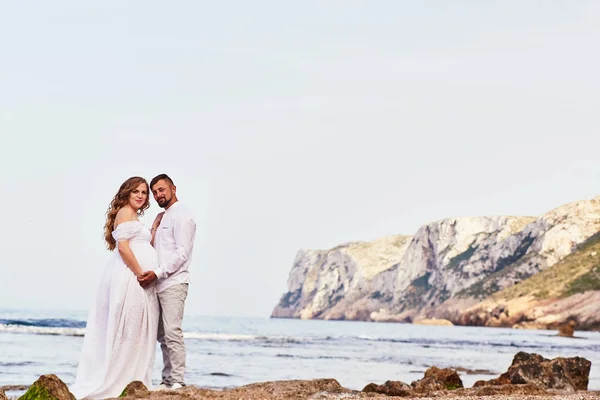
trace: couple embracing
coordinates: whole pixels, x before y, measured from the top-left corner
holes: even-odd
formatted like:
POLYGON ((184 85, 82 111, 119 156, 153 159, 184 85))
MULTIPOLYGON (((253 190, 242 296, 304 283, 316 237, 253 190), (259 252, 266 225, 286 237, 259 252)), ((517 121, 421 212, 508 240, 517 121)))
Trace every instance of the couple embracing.
POLYGON ((185 348, 181 326, 188 289, 190 264, 195 236, 196 226, 192 213, 177 200, 176 187, 170 177, 162 173, 151 180, 150 186, 142 177, 131 177, 123 183, 109 206, 104 230, 106 243, 109 250, 115 250, 100 279, 95 301, 89 313, 81 358, 75 384, 69 389, 77 399, 101 399, 119 396, 128 383, 141 380, 150 389, 157 339, 161 345, 163 360, 162 382, 157 389, 176 389, 184 386, 185 348), (150 192, 161 208, 166 210, 158 214, 150 230, 138 219, 150 205, 149 200, 150 192))

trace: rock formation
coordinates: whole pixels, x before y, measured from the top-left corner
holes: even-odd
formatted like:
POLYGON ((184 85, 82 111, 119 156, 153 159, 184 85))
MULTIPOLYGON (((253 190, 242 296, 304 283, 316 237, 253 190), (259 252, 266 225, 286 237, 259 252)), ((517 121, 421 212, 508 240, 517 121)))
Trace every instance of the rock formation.
POLYGON ((382 385, 378 385, 374 383, 368 384, 363 390, 363 392, 368 393, 376 393, 383 394, 389 396, 405 397, 413 395, 413 390, 412 386, 400 381, 387 381, 382 385))
MULTIPOLYGON (((600 196, 594 199, 567 204, 538 217, 493 217, 451 218, 431 223, 420 228, 414 236, 390 236, 371 242, 349 243, 327 250, 301 250, 297 253, 288 281, 288 292, 284 294, 271 317, 288 318, 359 320, 389 322, 411 322, 417 319, 443 318, 457 324, 487 325, 497 305, 496 300, 481 304, 492 296, 548 269, 579 250, 582 245, 600 231, 600 196), (484 312, 483 321, 478 320, 478 315, 484 312)), ((503 312, 496 312, 494 326, 510 326, 529 320, 525 318, 517 320, 503 312)), ((585 283, 580 283, 569 295, 585 293, 585 283)), ((578 323, 591 314, 586 311, 576 319, 578 323)), ((588 256, 588 265, 598 256, 588 256)), ((584 297, 581 301, 582 307, 589 302, 584 297)), ((591 289, 596 288, 593 275, 591 289)), ((600 265, 596 274, 600 277, 600 265)))
POLYGON ((473 387, 503 385, 514 384, 534 384, 540 387, 548 389, 559 389, 565 391, 587 390, 589 379, 589 374, 591 367, 591 362, 585 358, 579 357, 564 358, 560 357, 550 360, 544 358, 538 354, 530 353, 520 352, 515 355, 512 363, 508 370, 497 378, 487 381, 477 381, 473 387))
POLYGON ((149 391, 147 387, 140 381, 135 381, 128 384, 123 391, 119 397, 143 397, 149 395, 149 391))
POLYGON ((57 376, 53 374, 43 375, 29 387, 25 394, 18 399, 20 400, 76 400, 69 390, 65 383, 60 380, 57 376))
POLYGON ((448 368, 441 369, 434 366, 429 368, 422 379, 411 383, 411 385, 415 393, 426 393, 443 390, 454 390, 463 388, 463 384, 458 374, 455 370, 448 368))
MULTIPOLYGON (((294 380, 256 383, 226 390, 215 390, 200 388, 191 385, 172 391, 150 391, 139 381, 130 383, 121 394, 120 399, 181 400, 191 399, 236 400, 281 400, 378 399, 385 399, 389 396, 409 397, 415 399, 426 397, 472 398, 476 396, 502 395, 506 398, 516 398, 521 395, 543 395, 545 399, 573 399, 582 400, 597 398, 597 393, 586 393, 591 362, 579 357, 548 360, 536 354, 518 353, 508 371, 495 380, 477 382, 476 387, 465 389, 456 369, 430 367, 422 378, 409 384, 391 380, 382 385, 372 383, 366 386, 362 392, 350 390, 343 387, 334 379, 294 380), (579 390, 576 397, 572 397, 567 393, 579 390)), ((32 385, 22 399, 59 400, 73 400, 73 396, 62 381, 54 375, 44 375, 32 385)))
POLYGON ((559 330, 558 335, 564 337, 573 337, 574 335, 574 329, 576 325, 576 323, 574 320, 570 320, 566 322, 559 325, 559 330))

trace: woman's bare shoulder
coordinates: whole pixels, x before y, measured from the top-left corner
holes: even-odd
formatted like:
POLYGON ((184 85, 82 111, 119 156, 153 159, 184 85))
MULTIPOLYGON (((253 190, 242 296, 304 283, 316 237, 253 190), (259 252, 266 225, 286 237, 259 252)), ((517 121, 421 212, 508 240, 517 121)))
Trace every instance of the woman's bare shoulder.
POLYGON ((115 227, 121 223, 131 221, 137 221, 138 219, 137 213, 134 212, 132 208, 128 207, 121 207, 123 208, 119 209, 116 215, 115 220, 115 227))

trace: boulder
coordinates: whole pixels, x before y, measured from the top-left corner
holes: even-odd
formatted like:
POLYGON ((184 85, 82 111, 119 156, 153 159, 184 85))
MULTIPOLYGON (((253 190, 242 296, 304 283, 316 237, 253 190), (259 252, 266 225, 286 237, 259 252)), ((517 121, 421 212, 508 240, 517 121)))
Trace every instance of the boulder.
POLYGON ((313 398, 318 394, 324 394, 328 393, 339 394, 349 394, 351 391, 341 386, 337 380, 333 379, 315 379, 313 380, 296 380, 255 383, 224 391, 207 391, 198 393, 199 389, 188 389, 189 386, 177 391, 180 396, 189 394, 193 398, 211 398, 216 397, 215 393, 219 393, 219 398, 226 399, 242 399, 246 400, 271 399, 275 400, 294 399, 306 399, 313 398), (191 390, 191 392, 185 392, 185 390, 191 390))
POLYGON ((148 388, 140 381, 134 381, 127 385, 119 397, 146 397, 149 393, 148 388))
POLYGON ((390 396, 400 396, 404 397, 411 396, 413 393, 412 387, 404 382, 396 381, 386 381, 384 385, 378 385, 373 383, 368 384, 362 391, 366 393, 375 393, 384 394, 390 396))
POLYGON ((477 381, 473 387, 490 386, 512 384, 535 384, 542 388, 551 389, 558 389, 567 391, 586 390, 589 382, 589 374, 591 366, 591 362, 584 358, 578 357, 564 358, 560 357, 549 360, 537 354, 531 353, 519 352, 515 356, 511 365, 508 370, 497 378, 487 381, 477 381))
POLYGON ((453 390, 463 388, 463 384, 458 374, 455 370, 448 368, 441 369, 434 366, 426 370, 424 377, 420 380, 412 382, 411 385, 414 391, 420 393, 425 393, 442 390, 453 390))
POLYGON ((54 374, 50 374, 48 375, 42 375, 37 381, 32 384, 24 395, 19 398, 19 400, 76 400, 74 396, 69 392, 67 385, 63 382, 54 374))
POLYGON ((558 336, 567 337, 573 337, 576 324, 576 323, 573 319, 559 325, 559 329, 558 336))
POLYGON ((446 319, 438 319, 432 318, 434 319, 418 319, 413 322, 413 324, 420 325, 425 325, 444 326, 454 326, 454 324, 450 321, 446 319))
POLYGON ((0 386, 0 390, 7 391, 25 391, 30 387, 26 385, 3 385, 5 386, 0 386))

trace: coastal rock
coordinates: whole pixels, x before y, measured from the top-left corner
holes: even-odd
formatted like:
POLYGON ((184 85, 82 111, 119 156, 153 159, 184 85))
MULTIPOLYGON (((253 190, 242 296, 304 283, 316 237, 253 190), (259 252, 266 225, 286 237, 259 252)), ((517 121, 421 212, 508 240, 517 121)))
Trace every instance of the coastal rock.
MULTIPOLYGON (((536 219, 529 217, 473 217, 471 218, 451 218, 431 223, 420 228, 415 235, 400 266, 394 288, 392 309, 398 312, 409 311, 407 315, 415 319, 419 317, 431 317, 418 311, 425 309, 430 311, 448 299, 454 297, 484 279, 498 268, 498 260, 503 260, 503 253, 514 253, 520 245, 520 241, 516 239, 518 234, 536 219)), ((499 267, 504 267, 504 260, 499 267)))
POLYGON ((8 397, 6 395, 4 390, 0 389, 0 400, 8 400, 8 397))
POLYGON ((434 366, 429 368, 425 373, 424 377, 420 380, 412 382, 411 385, 414 391, 420 393, 427 393, 442 390, 453 390, 463 388, 463 384, 458 374, 455 370, 448 368, 441 369, 434 366))
MULTIPOLYGON (((504 399, 508 398, 521 399, 530 398, 524 396, 543 395, 543 399, 570 400, 585 400, 598 398, 598 392, 569 392, 553 390, 547 391, 534 384, 512 384, 497 386, 486 386, 448 391, 440 388, 430 392, 420 392, 412 391, 412 387, 404 383, 388 381, 383 385, 368 384, 362 392, 350 390, 343 387, 334 379, 316 379, 314 380, 298 380, 265 382, 252 384, 232 389, 216 390, 201 388, 190 385, 174 391, 130 392, 119 399, 178 400, 200 399, 213 400, 339 400, 365 399, 376 400, 386 400, 390 396, 399 396, 415 399, 426 397, 445 398, 455 399, 460 398, 470 399, 482 396, 496 396, 489 399, 504 399), (382 389, 373 391, 373 388, 382 389)), ((42 399, 48 397, 36 397, 42 399)))
POLYGON ((559 325, 559 329, 558 336, 567 337, 573 337, 574 335, 574 331, 576 324, 577 323, 573 320, 569 320, 568 322, 563 323, 559 325))
POLYGON ((451 321, 444 319, 438 319, 434 318, 432 319, 421 319, 413 321, 413 324, 422 325, 447 326, 454 326, 454 325, 451 321))
POLYGON ((464 307, 454 318, 454 322, 461 325, 494 326, 511 327, 521 329, 549 329, 556 330, 566 324, 574 323, 578 330, 600 330, 600 313, 598 313, 598 305, 600 301, 600 263, 589 255, 600 251, 600 231, 576 247, 575 251, 556 264, 512 287, 504 289, 478 304, 464 307))
POLYGON ((395 313, 390 312, 388 309, 382 308, 378 310, 371 312, 368 320, 374 322, 388 322, 396 323, 407 322, 406 318, 404 318, 395 313))
POLYGON ((515 355, 512 363, 508 370, 497 378, 487 381, 477 381, 473 387, 515 384, 534 384, 540 387, 550 389, 558 389, 566 391, 587 390, 589 379, 589 374, 591 366, 591 362, 584 358, 578 357, 564 358, 560 357, 549 360, 537 354, 531 353, 520 352, 515 355))
MULTIPOLYGON (((473 218, 452 218, 428 224, 419 230, 415 236, 389 236, 370 242, 351 243, 338 246, 330 250, 302 250, 298 252, 288 279, 288 292, 284 294, 272 313, 272 317, 312 319, 384 319, 386 313, 396 315, 403 310, 438 304, 481 279, 485 276, 486 271, 472 271, 466 274, 456 268, 461 260, 465 260, 471 256, 480 243, 510 236, 534 219, 519 217, 477 217, 473 218)), ((401 321, 412 322, 412 314, 401 321)))
POLYGON ((25 391, 30 387, 26 385, 2 385, 4 386, 0 386, 0 390, 7 391, 25 391))
MULTIPOLYGON (((288 279, 288 290, 273 311, 272 317, 309 319, 360 320, 383 322, 411 322, 424 319, 446 319, 455 324, 467 325, 527 327, 532 315, 528 311, 516 312, 509 306, 494 299, 483 307, 479 303, 493 295, 537 275, 563 260, 600 231, 600 196, 593 199, 566 204, 538 217, 511 217, 507 216, 451 218, 433 222, 422 227, 412 236, 389 236, 370 242, 348 243, 329 250, 302 250, 298 252, 288 279)), ((558 301, 600 287, 600 266, 595 274, 568 288, 569 292, 551 299, 558 301)), ((600 325, 599 314, 586 305, 586 311, 575 318, 579 330, 600 325)), ((535 326, 556 329, 569 315, 557 314, 556 321, 536 322, 535 326)), ((597 261, 600 249, 593 248, 585 253, 587 265, 597 261)), ((552 291, 545 293, 543 287, 532 294, 534 299, 556 294, 552 291)), ((542 309, 535 319, 545 316, 542 309)), ((535 306, 550 306, 548 301, 535 306)))
POLYGON ((53 374, 43 375, 36 381, 32 384, 24 395, 19 398, 19 400, 76 400, 74 396, 69 391, 65 383, 60 380, 57 376, 53 374))
POLYGON ((173 400, 189 400, 190 398, 203 399, 236 400, 242 399, 247 400, 276 400, 299 399, 328 398, 333 398, 353 392, 343 387, 334 379, 316 379, 314 380, 298 380, 267 382, 257 383, 226 390, 213 390, 195 387, 190 385, 174 391, 157 391, 129 393, 121 398, 130 399, 173 400))
POLYGON ((337 380, 333 379, 316 379, 314 380, 297 380, 259 383, 244 386, 226 391, 224 399, 245 399, 249 400, 268 399, 278 400, 289 399, 307 399, 319 394, 330 394, 332 393, 337 395, 350 393, 351 391, 341 386, 337 380))
POLYGON ((127 385, 119 397, 143 397, 148 395, 149 391, 147 387, 140 381, 134 381, 127 385))
POLYGON ((595 234, 600 230, 600 196, 593 199, 569 203, 550 211, 526 226, 523 230, 501 242, 492 245, 490 252, 495 265, 493 273, 466 290, 462 295, 481 299, 503 289, 511 286, 555 264, 573 252, 577 246, 595 234), (493 253, 501 252, 500 258, 495 259, 493 253), (508 245, 513 242, 513 246, 508 245))
POLYGON ((344 244, 330 250, 302 250, 298 252, 288 279, 288 290, 272 313, 272 317, 310 319, 314 318, 327 319, 368 319, 370 312, 375 310, 383 293, 391 294, 395 267, 401 260, 412 238, 404 236, 389 236, 370 242, 361 242, 344 244), (380 288, 370 296, 365 296, 373 287, 380 288))
POLYGON ((386 381, 384 385, 378 385, 374 383, 368 384, 362 391, 366 393, 375 393, 384 394, 388 396, 396 396, 405 397, 413 395, 413 388, 409 385, 403 382, 399 381, 386 381))

